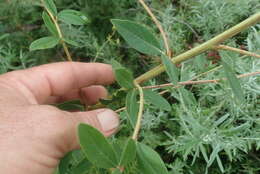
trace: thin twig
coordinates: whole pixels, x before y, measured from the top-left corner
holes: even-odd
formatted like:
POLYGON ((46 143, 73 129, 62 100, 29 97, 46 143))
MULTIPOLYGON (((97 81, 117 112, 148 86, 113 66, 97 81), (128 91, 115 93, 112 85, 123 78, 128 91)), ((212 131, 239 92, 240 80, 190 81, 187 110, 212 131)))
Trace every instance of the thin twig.
POLYGON ((67 46, 63 39, 63 36, 60 28, 56 19, 52 14, 47 8, 45 8, 48 14, 51 18, 54 23, 56 28, 58 32, 59 38, 62 40, 60 41, 62 45, 64 50, 67 57, 68 62, 69 61, 72 61, 72 59, 67 46))
POLYGON ((240 54, 254 57, 259 58, 260 58, 260 55, 255 53, 254 53, 244 50, 232 47, 224 45, 220 45, 218 46, 214 46, 213 49, 221 49, 231 51, 236 52, 240 54))
MULTIPOLYGON (((221 79, 207 80, 191 81, 179 82, 178 85, 174 85, 171 83, 169 83, 160 85, 146 86, 141 88, 146 89, 151 89, 158 88, 171 87, 178 88, 182 86, 180 85, 189 85, 200 84, 213 83, 217 83, 222 80, 228 80, 225 78, 221 79)), ((239 75, 238 74, 237 78, 242 78, 250 76, 254 76, 255 75, 260 74, 260 72, 252 72, 254 73, 250 73, 239 75)))
POLYGON ((115 34, 116 30, 112 30, 114 31, 112 33, 108 35, 107 39, 102 45, 97 52, 95 57, 93 61, 94 62, 96 62, 97 59, 100 54, 100 53, 104 48, 107 44, 107 43, 111 41, 112 38, 115 34))
POLYGON ((137 140, 138 138, 138 134, 141 128, 142 116, 143 116, 144 104, 144 96, 142 87, 135 81, 134 82, 135 85, 139 91, 140 99, 140 103, 138 115, 137 120, 134 131, 132 138, 133 140, 137 140))
POLYGON ((151 10, 145 3, 143 0, 138 0, 142 5, 145 9, 152 19, 154 23, 155 23, 161 34, 163 38, 164 44, 166 49, 166 53, 169 58, 171 58, 172 55, 170 54, 172 54, 170 49, 168 39, 166 34, 165 31, 164 31, 162 26, 151 10))
MULTIPOLYGON (((223 67, 221 64, 220 66, 218 66, 208 71, 202 73, 196 76, 189 80, 189 81, 193 81, 207 74, 215 71, 223 67)), ((165 90, 163 91, 162 91, 158 94, 162 95, 168 92, 169 92, 169 90, 165 90)), ((179 85, 178 87, 180 87, 179 85)))
POLYGON ((124 108, 121 108, 115 111, 117 113, 118 113, 125 110, 126 108, 127 107, 122 107, 124 108))
MULTIPOLYGON (((207 80, 194 81, 190 80, 183 82, 179 82, 178 85, 174 85, 171 83, 159 85, 149 86, 142 87, 142 89, 151 89, 158 88, 169 87, 173 87, 174 89, 179 88, 184 85, 193 85, 200 84, 213 83, 217 83, 221 80, 226 80, 225 78, 223 79, 207 80)), ((241 78, 257 75, 260 74, 260 72, 254 72, 252 73, 243 74, 236 77, 241 78)), ((124 108, 121 108, 115 111, 116 112, 118 113, 126 109, 126 107, 122 107, 124 108)), ((162 95, 167 92, 169 92, 169 90, 166 90, 161 92, 158 94, 162 95)), ((217 68, 219 68, 218 66, 217 68)))

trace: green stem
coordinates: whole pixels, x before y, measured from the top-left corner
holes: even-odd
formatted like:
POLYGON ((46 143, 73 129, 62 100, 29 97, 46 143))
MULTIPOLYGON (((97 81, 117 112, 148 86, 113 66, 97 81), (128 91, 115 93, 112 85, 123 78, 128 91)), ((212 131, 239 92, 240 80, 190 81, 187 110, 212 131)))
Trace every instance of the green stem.
POLYGON ((155 24, 159 30, 162 36, 164 42, 165 50, 166 48, 166 53, 169 58, 171 58, 171 53, 172 55, 170 48, 168 40, 167 35, 164 30, 162 26, 158 20, 155 16, 152 11, 146 4, 144 1, 145 0, 138 0, 150 16, 155 24))
POLYGON ((56 19, 52 14, 47 8, 45 8, 48 14, 51 18, 58 32, 59 38, 62 40, 60 41, 67 57, 68 62, 69 61, 73 61, 67 46, 65 42, 64 43, 64 39, 60 28, 56 19))
POLYGON ((137 140, 138 138, 138 134, 141 128, 142 116, 143 116, 144 104, 144 96, 142 87, 135 81, 134 82, 135 85, 139 91, 140 99, 140 103, 138 115, 137 120, 134 131, 132 138, 133 140, 137 140))
MULTIPOLYGON (((172 61, 174 64, 178 64, 202 53, 211 49, 215 46, 232 37, 242 31, 255 24, 260 21, 260 12, 259 12, 254 15, 250 17, 242 22, 231 28, 215 37, 208 41, 184 53, 173 58, 172 57, 172 61)), ((165 67, 163 65, 159 65, 151 70, 136 78, 136 82, 138 83, 142 83, 149 80, 165 71, 165 67)))

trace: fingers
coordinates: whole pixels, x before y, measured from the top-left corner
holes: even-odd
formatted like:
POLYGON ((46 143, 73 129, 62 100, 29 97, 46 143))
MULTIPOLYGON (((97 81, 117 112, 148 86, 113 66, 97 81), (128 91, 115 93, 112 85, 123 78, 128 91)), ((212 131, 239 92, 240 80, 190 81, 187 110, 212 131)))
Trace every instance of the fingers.
POLYGON ((117 114, 113 111, 109 109, 98 109, 100 110, 96 110, 87 112, 81 112, 73 113, 71 117, 73 120, 72 124, 70 129, 63 128, 65 129, 63 130, 69 130, 69 132, 64 132, 67 136, 66 141, 70 144, 68 145, 69 149, 68 150, 78 149, 79 147, 79 142, 76 135, 77 135, 77 126, 81 123, 85 123, 90 125, 94 127, 104 134, 104 136, 109 136, 116 132, 119 125, 119 118, 117 114))
POLYGON ((106 89, 102 86, 92 86, 88 87, 84 89, 82 89, 81 94, 82 97, 84 102, 89 105, 92 105, 97 103, 100 99, 104 99, 106 98, 108 94, 106 89))
POLYGON ((26 70, 16 71, 2 75, 1 79, 10 85, 18 91, 22 92, 24 96, 28 97, 28 101, 38 103, 43 103, 51 96, 65 96, 68 92, 92 85, 103 85, 112 83, 114 81, 114 77, 111 66, 106 64, 93 63, 62 62, 64 63, 56 63, 44 65, 26 70))
POLYGON ((44 104, 49 104, 62 103, 66 101, 74 100, 78 99, 82 101, 84 103, 88 105, 92 105, 97 103, 100 99, 105 99, 107 96, 107 90, 102 86, 98 85, 94 85, 92 86, 74 90, 63 96, 59 96, 55 97, 54 96, 50 97, 45 101, 44 100, 44 104))

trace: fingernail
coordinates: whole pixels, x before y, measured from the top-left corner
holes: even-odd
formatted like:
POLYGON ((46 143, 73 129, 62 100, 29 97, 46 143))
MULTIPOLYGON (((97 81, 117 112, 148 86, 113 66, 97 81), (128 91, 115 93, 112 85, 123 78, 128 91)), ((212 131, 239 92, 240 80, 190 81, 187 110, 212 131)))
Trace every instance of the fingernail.
POLYGON ((105 110, 97 114, 97 117, 102 127, 103 131, 107 132, 112 130, 118 127, 119 123, 118 115, 113 111, 108 109, 105 110))

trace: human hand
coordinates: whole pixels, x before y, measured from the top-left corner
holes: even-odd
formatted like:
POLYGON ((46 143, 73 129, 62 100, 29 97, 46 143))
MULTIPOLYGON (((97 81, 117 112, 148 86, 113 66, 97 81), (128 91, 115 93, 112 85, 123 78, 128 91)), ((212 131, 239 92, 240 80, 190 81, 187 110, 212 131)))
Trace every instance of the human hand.
POLYGON ((104 64, 67 62, 69 63, 57 63, 45 65, 25 70, 11 72, 0 76, 0 169, 2 174, 52 174, 57 166, 61 158, 69 151, 79 148, 79 144, 76 135, 77 125, 82 122, 89 124, 98 129, 106 136, 113 134, 119 124, 118 117, 116 113, 108 109, 103 109, 86 112, 65 112, 47 104, 79 98, 90 104, 96 103, 100 98, 104 98, 107 94, 105 87, 92 85, 103 85, 112 83, 114 78, 111 66, 104 64))

